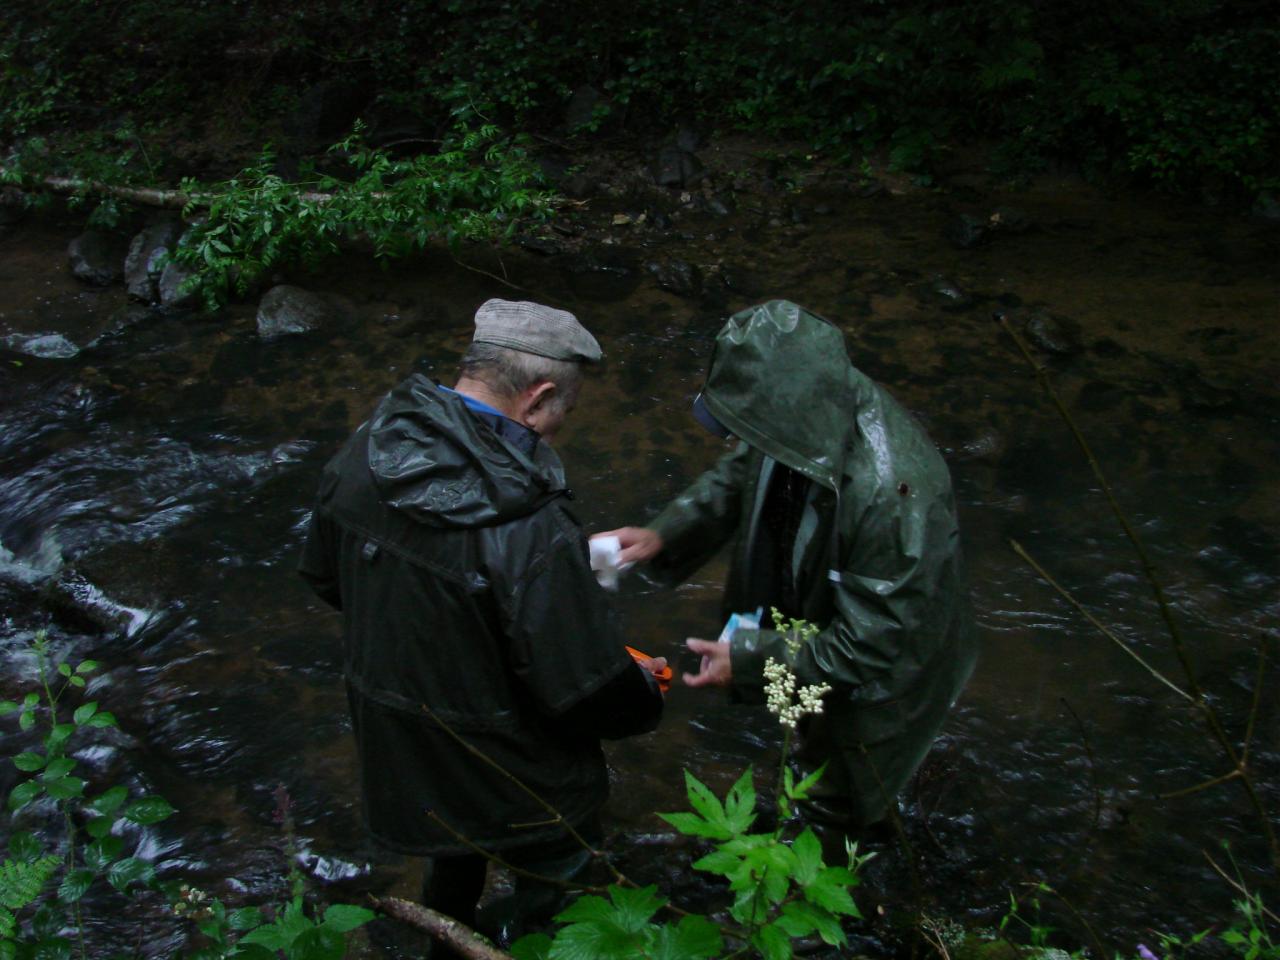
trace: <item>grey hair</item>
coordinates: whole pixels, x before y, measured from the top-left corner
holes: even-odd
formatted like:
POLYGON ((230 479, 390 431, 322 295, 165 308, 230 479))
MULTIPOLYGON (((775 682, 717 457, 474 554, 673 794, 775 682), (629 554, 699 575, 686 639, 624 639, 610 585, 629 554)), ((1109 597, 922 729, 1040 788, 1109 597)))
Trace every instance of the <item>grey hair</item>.
POLYGON ((514 397, 538 382, 549 381, 557 387, 550 402, 559 412, 567 409, 576 398, 582 383, 583 373, 578 362, 548 358, 492 344, 472 342, 459 362, 460 370, 463 375, 483 382, 502 397, 514 397))

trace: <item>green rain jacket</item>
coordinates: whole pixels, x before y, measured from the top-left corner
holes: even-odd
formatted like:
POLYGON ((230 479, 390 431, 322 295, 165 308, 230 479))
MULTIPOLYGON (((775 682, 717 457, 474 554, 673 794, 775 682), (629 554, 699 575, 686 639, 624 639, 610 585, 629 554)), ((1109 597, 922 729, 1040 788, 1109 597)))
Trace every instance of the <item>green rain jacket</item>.
POLYGON ((762 532, 761 509, 773 470, 779 462, 811 480, 790 561, 800 608, 792 613, 821 627, 820 632, 792 658, 782 637, 771 630, 737 630, 732 638, 732 692, 741 700, 763 702, 763 665, 768 658, 789 662, 802 685, 831 684, 822 714, 804 720, 797 756, 805 769, 830 762, 809 810, 813 817, 861 827, 878 821, 924 757, 972 669, 974 652, 954 499, 947 467, 919 423, 884 390, 851 365, 840 330, 789 301, 772 301, 733 315, 719 334, 702 397, 709 411, 742 442, 666 507, 651 525, 665 543, 651 568, 667 582, 681 582, 729 541, 734 540, 724 611, 754 611, 764 600, 758 586, 770 578, 757 545, 762 532))
POLYGON ((380 843, 408 854, 470 853, 451 830, 490 850, 535 845, 564 837, 545 809, 501 770, 511 774, 576 825, 592 819, 608 793, 608 773, 599 740, 653 730, 661 714, 662 695, 626 652, 614 613, 590 569, 586 539, 571 511, 562 465, 553 450, 516 426, 516 442, 504 431, 512 423, 468 408, 464 398, 416 374, 393 390, 325 468, 299 571, 323 598, 342 611, 347 691, 360 763, 366 825, 380 843), (484 754, 492 764, 473 755, 453 734, 484 754), (425 713, 424 704, 449 727, 452 735, 425 713))

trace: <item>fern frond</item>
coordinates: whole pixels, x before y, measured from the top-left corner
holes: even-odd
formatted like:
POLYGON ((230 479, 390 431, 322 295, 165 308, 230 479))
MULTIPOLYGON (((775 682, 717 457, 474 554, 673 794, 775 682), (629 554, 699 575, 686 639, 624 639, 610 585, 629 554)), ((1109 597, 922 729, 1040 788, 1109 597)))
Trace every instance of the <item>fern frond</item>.
MULTIPOLYGON (((11 911, 19 911, 38 898, 43 887, 61 863, 61 859, 56 856, 48 855, 29 862, 6 860, 0 864, 0 905, 11 911)), ((1 925, 4 918, 0 918, 1 925)))

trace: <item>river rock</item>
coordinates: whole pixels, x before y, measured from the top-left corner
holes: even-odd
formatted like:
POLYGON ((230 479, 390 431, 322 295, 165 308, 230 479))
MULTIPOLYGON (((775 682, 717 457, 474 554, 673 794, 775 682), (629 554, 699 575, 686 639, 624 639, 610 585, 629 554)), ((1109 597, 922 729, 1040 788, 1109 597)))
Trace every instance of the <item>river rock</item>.
POLYGON ((1078 354, 1082 348, 1080 325, 1069 319, 1038 312, 1031 315, 1026 321, 1023 327, 1024 334, 1032 345, 1044 352, 1059 356, 1068 356, 1078 354))
POLYGON ((122 267, 118 249, 110 237, 100 231, 88 230, 71 241, 68 248, 68 256, 71 272, 77 279, 96 286, 107 286, 121 277, 122 267))
POLYGON ((0 341, 7 349, 29 356, 44 359, 68 359, 74 357, 80 352, 77 346, 60 333, 40 333, 38 334, 12 334, 0 341))
POLYGON ((641 280, 634 266, 624 252, 599 249, 566 257, 563 262, 565 275, 575 294, 586 299, 605 302, 623 299, 632 293, 641 280))
POLYGON ((187 290, 183 287, 193 275, 193 271, 176 262, 169 262, 164 267, 157 284, 157 295, 161 306, 173 309, 180 309, 194 306, 198 300, 198 294, 193 290, 187 290))
POLYGON ((295 286, 282 284, 271 288, 260 300, 257 313, 257 328, 259 335, 265 339, 272 339, 282 336, 309 332, 323 325, 332 318, 332 312, 327 302, 319 295, 295 286))
POLYGON ((680 259, 674 258, 666 261, 651 261, 645 264, 645 269, 656 281, 661 288, 685 297, 697 296, 702 286, 702 275, 697 266, 680 259))
POLYGON ((705 177, 705 168, 699 159, 692 153, 669 144, 660 150, 651 165, 650 170, 655 183, 661 186, 685 189, 698 184, 705 177))
POLYGON ((981 245, 988 237, 988 227, 986 222, 980 218, 967 214, 961 214, 948 222, 944 229, 944 235, 955 246, 961 249, 971 249, 981 245))
POLYGON ((148 304, 157 302, 159 298, 157 286, 163 270, 163 263, 169 252, 178 243, 182 230, 180 222, 173 219, 165 219, 149 226, 133 238, 125 260, 124 271, 129 298, 148 304))

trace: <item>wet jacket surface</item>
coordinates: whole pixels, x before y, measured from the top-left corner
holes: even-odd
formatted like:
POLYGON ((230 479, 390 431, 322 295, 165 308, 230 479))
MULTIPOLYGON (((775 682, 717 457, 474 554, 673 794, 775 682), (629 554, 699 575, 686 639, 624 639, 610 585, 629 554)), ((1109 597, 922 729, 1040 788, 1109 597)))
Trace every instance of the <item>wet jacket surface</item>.
POLYGON ((674 500, 650 526, 662 535, 665 547, 651 566, 668 583, 683 580, 727 543, 733 543, 724 612, 753 611, 771 595, 770 582, 777 578, 760 546, 768 528, 761 515, 770 478, 780 463, 810 480, 789 560, 798 606, 788 613, 818 624, 821 632, 792 658, 777 632, 737 630, 732 641, 733 694, 746 701, 763 702, 763 665, 767 658, 791 662, 801 684, 831 683, 822 714, 804 720, 798 757, 807 768, 830 761, 813 807, 816 815, 859 826, 876 822, 922 760, 972 669, 974 650, 953 493, 946 464, 917 421, 882 388, 851 366, 840 330, 789 301, 773 301, 732 316, 719 336, 703 395, 707 408, 742 442, 674 500))
POLYGON ((379 842, 405 853, 450 853, 468 850, 427 811, 472 841, 492 850, 529 845, 563 836, 546 810, 490 764, 476 757, 428 714, 424 705, 460 738, 525 784, 575 824, 592 817, 607 796, 608 776, 599 740, 652 730, 660 717, 662 696, 625 651, 616 618, 590 571, 586 539, 572 512, 560 460, 546 443, 517 445, 494 429, 494 418, 470 409, 461 397, 416 374, 393 390, 325 468, 299 573, 343 615, 344 669, 359 756, 366 823, 379 842))

